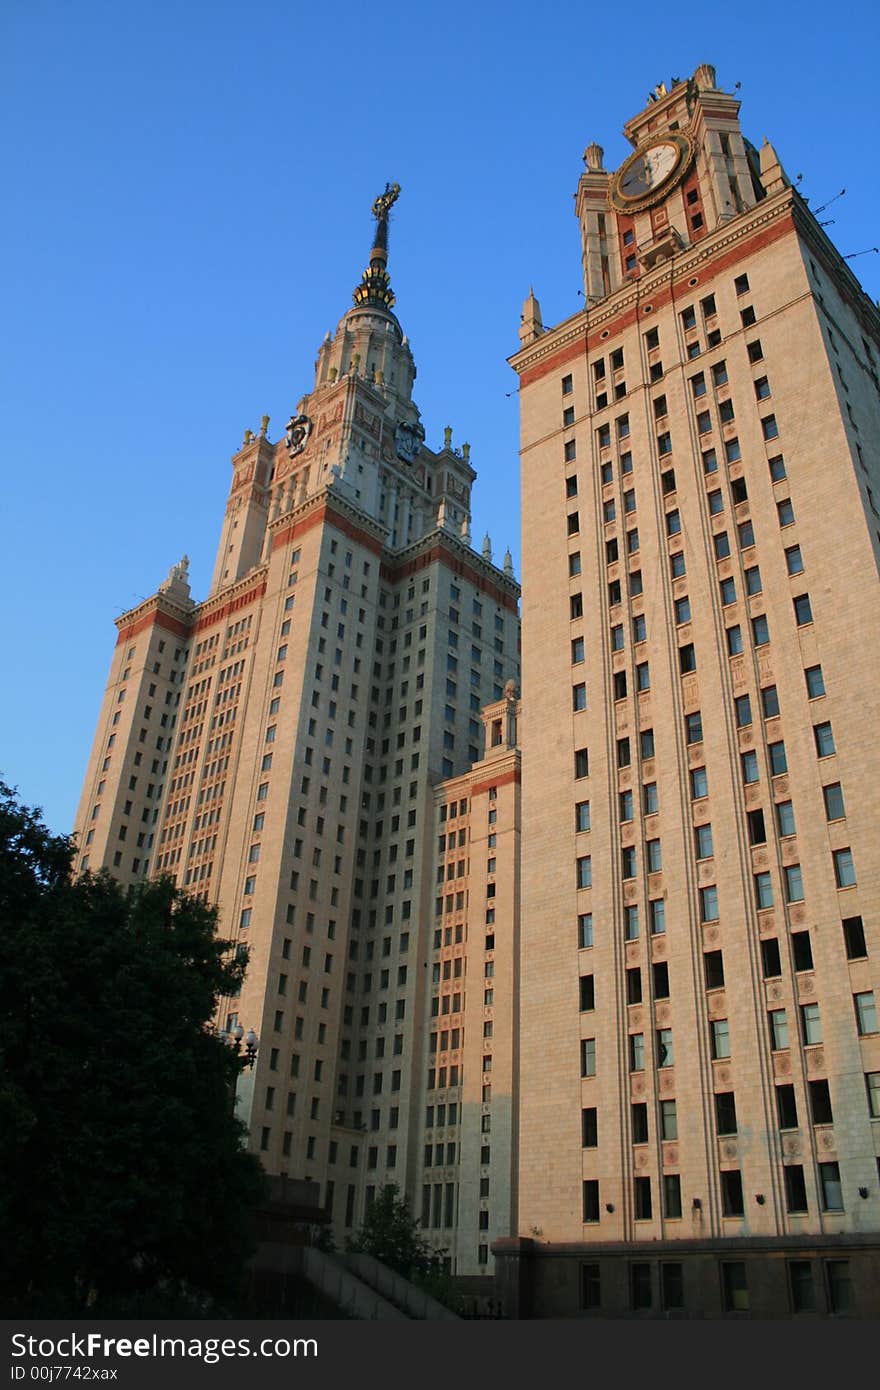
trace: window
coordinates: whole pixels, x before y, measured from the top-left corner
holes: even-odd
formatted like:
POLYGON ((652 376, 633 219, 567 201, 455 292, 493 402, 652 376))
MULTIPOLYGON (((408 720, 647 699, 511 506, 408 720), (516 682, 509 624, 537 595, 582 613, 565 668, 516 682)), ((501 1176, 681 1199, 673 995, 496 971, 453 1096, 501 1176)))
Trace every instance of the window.
POLYGON ((584 748, 575 751, 575 770, 574 774, 576 779, 586 778, 589 774, 589 769, 588 750, 584 748))
POLYGON ((822 1210, 828 1211, 844 1211, 839 1166, 838 1162, 819 1162, 818 1167, 822 1210))
POLYGON ((787 801, 776 804, 776 815, 778 828, 780 836, 784 837, 794 835, 796 832, 794 815, 792 802, 787 801))
POLYGON ((586 687, 586 683, 578 683, 572 687, 572 707, 574 712, 579 712, 587 709, 586 687))
POLYGON ((584 1180, 582 1191, 583 1213, 583 1224, 589 1224, 599 1222, 599 1185, 598 1180, 584 1180))
POLYGON ((741 627, 737 624, 726 629, 727 650, 729 655, 736 655, 742 653, 743 649, 743 640, 741 627))
POLYGON ((693 799, 702 799, 708 795, 708 786, 707 775, 705 767, 693 768, 690 775, 691 785, 691 795, 693 799))
POLYGON ((679 662, 680 672, 683 674, 689 673, 697 669, 697 664, 694 644, 690 643, 684 645, 679 648, 679 662))
POLYGON ((633 639, 636 644, 646 640, 646 619, 644 615, 636 615, 633 619, 633 639))
POLYGON ((790 1084, 776 1085, 776 1100, 778 1127, 782 1130, 798 1128, 798 1120, 795 1087, 790 1084))
POLYGON ((831 821, 842 819, 846 816, 842 790, 840 782, 823 786, 823 795, 825 804, 826 820, 831 821))
POLYGON ((771 776, 777 776, 787 773, 787 759, 784 741, 781 740, 768 744, 768 753, 771 776))
POLYGON ((734 1092, 715 1093, 716 1131, 719 1136, 734 1134, 737 1132, 737 1124, 734 1092))
POLYGON ((622 847, 621 854, 621 864, 622 878, 627 879, 634 878, 636 874, 636 852, 634 846, 622 847))
POLYGON ((695 711, 685 716, 685 725, 686 741, 689 745, 702 742, 703 737, 702 720, 700 711, 695 711))
POLYGON ((578 914, 578 943, 579 949, 584 949, 592 947, 593 943, 593 933, 592 914, 588 913, 578 914))
POLYGON ((857 1030, 860 1036, 870 1035, 878 1032, 878 1023, 874 991, 865 991, 853 995, 857 1026, 857 1030))
POLYGON ((772 414, 760 420, 764 439, 769 441, 779 437, 779 427, 774 414, 772 414))
POLYGON ((663 1178, 665 1215, 669 1218, 677 1219, 682 1216, 680 1181, 680 1174, 665 1174, 663 1178))
POLYGON ((711 1054, 714 1061, 730 1057, 729 1020, 712 1020, 710 1024, 711 1036, 711 1054))
POLYGON ((749 844, 754 845, 763 844, 767 842, 764 813, 761 808, 747 812, 747 821, 749 833, 749 844))
POLYGON ((621 768, 629 766, 631 762, 631 751, 629 738, 617 739, 617 766, 621 768))
POLYGON ((826 1078, 819 1080, 809 1080, 808 1085, 812 1121, 813 1125, 833 1124, 833 1113, 831 1101, 829 1084, 826 1078))
POLYGON ((594 975, 580 976, 580 1012, 586 1012, 593 1011, 595 1006, 594 975))
POLYGON ((655 754, 654 736, 652 728, 640 732, 640 754, 643 759, 649 759, 653 758, 655 754))
POLYGON ((741 754, 741 761, 743 781, 746 785, 757 782, 759 777, 758 770, 757 753, 752 749, 741 754))
POLYGON ((649 873, 656 873, 662 871, 662 854, 661 841, 658 839, 651 839, 646 842, 646 855, 647 869, 649 873))
POLYGON ((688 623, 691 619, 691 610, 689 597, 685 596, 675 600, 675 619, 677 624, 688 623))
POLYGON ((634 812, 633 799, 633 794, 632 790, 625 790, 619 794, 619 818, 621 822, 632 821, 634 812))
MULTIPOLYGON (((798 1164, 784 1166, 783 1170, 785 1191, 786 1209, 789 1213, 799 1213, 808 1211, 808 1206, 803 1166, 798 1164)), ((792 1088, 778 1088, 783 1090, 792 1088)))
POLYGON ((797 864, 784 867, 786 897, 786 901, 790 903, 800 902, 804 900, 801 866, 797 864))
POLYGON ((651 1178, 647 1177, 636 1177, 634 1181, 635 1213, 634 1211, 635 1220, 652 1220, 651 1178))
POLYGON ((735 698, 735 710, 737 726, 741 728, 752 724, 752 719, 750 697, 746 694, 735 698))
POLYGON ((676 552, 670 556, 670 565, 672 577, 675 578, 684 576, 686 572, 685 558, 683 552, 676 552))
POLYGON ((761 646, 769 643, 769 628, 766 615, 757 615, 752 620, 752 633, 755 646, 761 646))
POLYGON ((777 977, 781 975, 781 962, 778 939, 774 938, 766 938, 761 941, 762 971, 764 979, 777 977))
POLYGON ((576 860, 577 875, 576 880, 578 889, 590 888, 592 882, 591 873, 591 860, 590 856, 581 856, 576 860))
MULTIPOLYGON (((767 399, 771 396, 771 392, 768 379, 765 375, 754 380, 754 387, 756 398, 759 401, 767 399)), ((770 437, 765 434, 765 438, 770 437)))
POLYGON ((808 594, 803 594, 793 598, 793 603, 797 626, 809 625, 813 620, 810 598, 808 594))
POLYGON ((721 950, 712 950, 705 953, 703 957, 705 982, 707 990, 717 989, 723 987, 725 982, 723 963, 723 954, 721 950))
POLYGON ((869 1112, 872 1119, 880 1119, 880 1072, 865 1074, 865 1081, 869 1112))
POLYGON ((863 922, 861 916, 855 916, 843 920, 842 925, 847 959, 860 959, 866 957, 867 953, 863 922))
POLYGON ((774 902, 771 877, 770 872, 761 872, 754 875, 754 882, 756 905, 759 910, 771 908, 774 902))
POLYGON ((838 888, 850 887, 856 885, 856 877, 852 852, 850 848, 844 848, 833 853, 836 883, 838 888))
POLYGON ((624 939, 628 941, 637 940, 639 936, 639 910, 637 905, 628 905, 624 907, 624 939))
POLYGON ((778 519, 780 527, 784 527, 793 524, 795 519, 793 504, 790 498, 786 498, 777 503, 777 507, 778 519))
POLYGON ((600 1267, 598 1263, 589 1263, 581 1265, 581 1306, 583 1310, 593 1310, 601 1307, 601 1296, 600 1267))
POLYGON ((809 1260, 788 1260, 789 1281, 791 1293, 792 1309, 795 1313, 815 1311, 816 1303, 812 1264, 809 1260))
POLYGON ((588 1077, 596 1075, 596 1057, 595 1038, 582 1039, 580 1047, 581 1053, 581 1077, 588 1077))
POLYGON ((820 758, 829 756, 835 753, 835 747, 831 723, 825 722, 814 726, 814 736, 817 753, 820 758))
POLYGON ((678 1138, 676 1100, 660 1100, 660 1121, 661 1139, 666 1140, 674 1140, 678 1138))
POLYGON ((761 689, 761 695, 763 714, 765 719, 773 718, 779 715, 780 711, 777 686, 769 686, 761 689))
POLYGON ((674 1066, 672 1030, 668 1028, 656 1029, 656 1045, 657 1067, 662 1068, 674 1066))
POLYGON ((632 1140, 633 1144, 648 1143, 648 1127, 647 1104, 641 1102, 631 1105, 631 1116, 632 1140))
POLYGON ((710 887, 699 890, 699 921, 704 922, 717 922, 719 918, 719 892, 713 883, 710 887))
POLYGON ((730 556, 730 548, 729 537, 726 532, 720 532, 715 534, 713 541, 716 559, 722 559, 730 556))
POLYGON ((722 1202, 723 1215, 727 1217, 738 1217, 743 1215, 744 1211, 742 1176, 740 1170, 728 1170, 721 1173, 722 1202))
POLYGON ((801 1027, 801 1034, 804 1045, 815 1045, 822 1043, 822 1030, 819 1004, 800 1005, 801 1027))
POLYGON ((681 524, 680 513, 676 508, 666 514, 666 531, 668 536, 673 536, 679 534, 681 530, 681 524))
POLYGON ((808 693, 808 698, 812 700, 823 696, 826 694, 823 675, 821 666, 817 665, 806 669, 804 674, 808 693))
POLYGON ((825 1265, 828 1293, 828 1299, 830 1311, 835 1314, 852 1312, 854 1308, 854 1302, 849 1260, 827 1260, 825 1265))
POLYGON ((660 935, 664 934, 666 929, 665 922, 665 903, 663 899, 652 899, 649 903, 649 909, 650 931, 652 935, 660 935))
POLYGON ((723 606, 730 605, 736 601, 736 591, 735 580, 732 578, 725 578, 720 582, 721 601, 723 606))
POLYGON ((801 550, 799 545, 795 545, 785 549, 785 555, 787 568, 789 575, 794 575, 804 572, 804 565, 801 550))
POLYGON ((644 1035, 640 1033, 629 1035, 629 1070, 632 1072, 643 1071, 645 1068, 645 1058, 644 1035))
POLYGON ((590 804, 587 800, 576 804, 575 810, 576 832, 588 831, 590 828, 590 804))
POLYGON ((562 378, 562 394, 564 395, 573 393, 573 379, 571 375, 568 375, 562 378))
POLYGON ((779 1051, 789 1049, 789 1040, 787 1018, 785 1008, 769 1011, 769 1016, 772 1051, 779 1051))
POLYGON ((597 1109, 592 1107, 582 1109, 582 1148, 596 1148, 598 1143, 597 1130, 597 1109))

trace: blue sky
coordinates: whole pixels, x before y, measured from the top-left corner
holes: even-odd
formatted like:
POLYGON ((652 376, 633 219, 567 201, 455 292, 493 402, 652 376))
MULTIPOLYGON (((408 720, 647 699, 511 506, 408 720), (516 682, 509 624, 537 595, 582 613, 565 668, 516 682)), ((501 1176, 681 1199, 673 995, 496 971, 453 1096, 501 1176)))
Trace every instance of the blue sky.
MULTIPOLYGON (((207 592, 228 485, 230 455, 266 412, 276 439, 299 396, 311 387, 317 345, 346 309, 369 250, 371 201, 390 179, 403 186, 391 227, 390 266, 399 315, 419 367, 415 395, 434 448, 448 423, 478 469, 473 533, 519 555, 517 400, 507 358, 516 348, 521 301, 532 282, 549 324, 577 310, 581 263, 572 201, 585 145, 597 139, 614 168, 629 151, 620 129, 657 83, 711 61, 725 89, 739 82, 744 133, 758 145, 767 134, 815 209, 846 188, 822 217, 844 255, 880 244, 876 160, 877 7, 860 0, 837 12, 816 4, 630 4, 621 10, 575 3, 411 3, 307 5, 298 0, 239 3, 5 0, 0 38, 7 60, 0 106, 6 211, 0 229, 4 285, 0 381, 5 459, 1 603, 7 658, 0 693, 0 773, 61 832, 72 824, 115 636, 112 619, 150 593, 187 551, 196 598, 207 592)), ((871 297, 880 297, 880 254, 850 261, 871 297)))

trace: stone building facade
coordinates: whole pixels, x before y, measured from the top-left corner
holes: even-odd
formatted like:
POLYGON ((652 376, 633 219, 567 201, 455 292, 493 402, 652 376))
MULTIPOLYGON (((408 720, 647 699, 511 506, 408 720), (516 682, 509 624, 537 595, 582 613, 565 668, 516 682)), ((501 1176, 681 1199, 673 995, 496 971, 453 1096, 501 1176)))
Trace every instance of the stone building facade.
MULTIPOLYGON (((479 552, 470 543, 470 496, 475 477, 467 444, 430 449, 412 394, 416 365, 398 320, 387 268, 389 214, 398 192, 395 185, 375 201, 375 242, 351 308, 319 347, 314 388, 300 400, 280 440, 270 440, 267 417, 236 451, 211 590, 204 602, 193 602, 184 560, 152 597, 122 617, 76 824, 80 869, 107 867, 125 882, 164 872, 220 908, 220 932, 248 950, 249 966, 240 997, 224 1001, 218 1026, 254 1029, 260 1040, 256 1065, 239 1080, 238 1107, 268 1173, 319 1183, 339 1241, 358 1224, 379 1187, 395 1181, 418 1211, 421 1201, 435 920, 435 788, 482 757, 482 705, 500 700, 519 672, 518 588, 509 557, 494 565, 488 537, 479 552)), ((444 1203, 458 1201, 458 1153, 444 1178, 444 1203)), ((445 1104, 463 1107, 459 1084, 445 1087, 445 1104)))
POLYGON ((880 315, 793 186, 769 142, 757 151, 741 135, 738 102, 704 65, 688 80, 661 87, 624 129, 635 150, 617 172, 606 171, 600 146, 588 146, 575 200, 583 253, 584 309, 549 329, 532 294, 525 303, 514 366, 520 383, 523 529, 523 756, 518 1239, 497 1245, 512 1311, 561 1316, 877 1311, 880 1228, 880 848, 877 762, 880 514, 880 315))

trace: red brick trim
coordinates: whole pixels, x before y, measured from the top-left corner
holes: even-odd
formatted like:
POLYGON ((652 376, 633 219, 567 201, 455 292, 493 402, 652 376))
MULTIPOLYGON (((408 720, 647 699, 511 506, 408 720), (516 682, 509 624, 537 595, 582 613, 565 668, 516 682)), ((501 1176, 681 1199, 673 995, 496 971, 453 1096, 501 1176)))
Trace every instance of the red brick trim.
POLYGON ((129 641, 140 633, 154 626, 159 626, 178 637, 186 639, 191 635, 192 628, 158 609, 151 612, 136 620, 119 630, 116 645, 129 641))
MULTIPOLYGON (((787 212, 749 238, 740 241, 711 258, 695 272, 699 275, 700 291, 714 277, 767 247, 777 240, 794 232, 794 220, 791 212, 787 212)), ((525 370, 520 377, 521 388, 531 384, 583 357, 585 349, 585 333, 581 332, 577 339, 525 370)), ((638 319, 639 304, 629 303, 617 318, 603 322, 600 327, 589 331, 586 346, 590 353, 599 348, 609 346, 614 337, 633 325, 638 319)), ((680 297, 681 282, 695 273, 692 265, 677 278, 673 287, 667 281, 655 290, 648 292, 655 311, 672 302, 674 288, 676 298, 680 297)))
POLYGON ((493 787, 498 787, 513 783, 521 783, 521 772, 519 768, 515 768, 497 777, 476 783, 471 788, 471 796, 481 795, 493 787))

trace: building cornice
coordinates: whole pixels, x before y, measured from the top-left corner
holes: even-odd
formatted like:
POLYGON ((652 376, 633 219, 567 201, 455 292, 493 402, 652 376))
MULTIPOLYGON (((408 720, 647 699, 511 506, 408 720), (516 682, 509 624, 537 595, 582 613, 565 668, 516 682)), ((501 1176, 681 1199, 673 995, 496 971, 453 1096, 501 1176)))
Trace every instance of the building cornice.
POLYGON ((522 384, 538 379, 562 361, 582 350, 586 339, 609 337, 634 321, 647 303, 656 308, 671 296, 674 289, 715 262, 727 259, 739 259, 751 249, 749 242, 760 239, 762 244, 784 234, 794 226, 792 208, 797 194, 790 188, 763 200, 752 209, 718 228, 714 232, 664 263, 657 270, 644 274, 546 332, 536 341, 510 357, 508 362, 520 376, 522 384))

